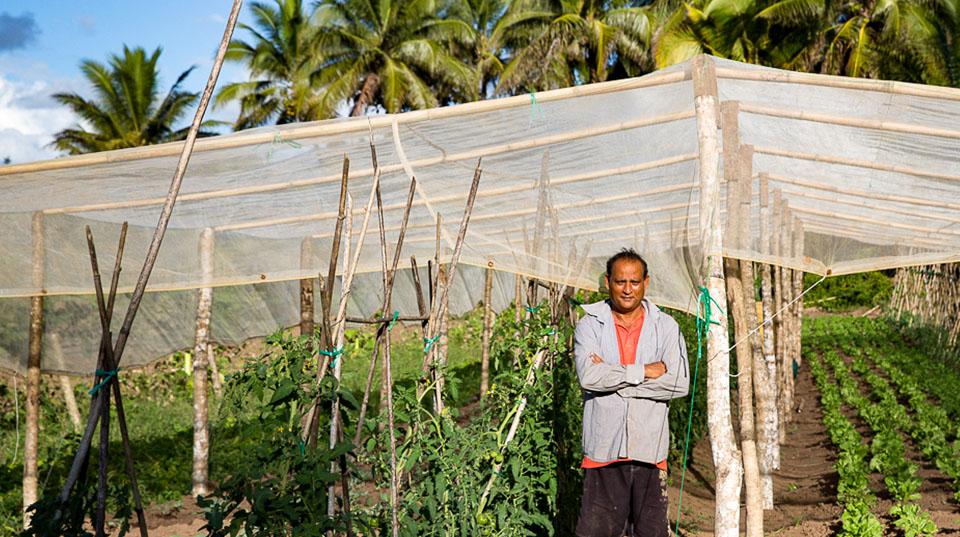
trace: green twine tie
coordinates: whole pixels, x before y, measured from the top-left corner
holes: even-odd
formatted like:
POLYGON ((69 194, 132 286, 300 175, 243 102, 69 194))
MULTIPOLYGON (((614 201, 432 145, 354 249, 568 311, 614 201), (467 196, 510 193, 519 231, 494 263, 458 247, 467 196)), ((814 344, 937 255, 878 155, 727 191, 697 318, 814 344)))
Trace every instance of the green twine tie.
POLYGON ((388 323, 387 327, 387 331, 391 331, 398 319, 399 315, 399 311, 394 310, 396 311, 393 312, 393 316, 390 322, 388 323))
POLYGON ((95 373, 97 378, 101 378, 100 382, 91 388, 88 392, 89 395, 94 395, 98 393, 100 389, 108 384, 111 380, 117 376, 119 368, 112 370, 103 370, 97 369, 95 373))
POLYGON ((527 312, 528 313, 532 314, 536 313, 540 310, 540 306, 535 306, 537 307, 527 307, 525 308, 527 312))
POLYGON ((533 122, 538 116, 541 120, 543 117, 543 113, 536 99, 536 95, 534 91, 530 91, 529 93, 531 101, 530 116, 530 121, 533 122))
POLYGON ((320 350, 319 354, 333 358, 332 360, 330 368, 336 368, 339 358, 343 353, 343 347, 338 347, 331 350, 320 350))
POLYGON ((440 335, 439 334, 431 338, 422 338, 425 344, 424 349, 424 353, 428 353, 435 342, 439 339, 440 335))
POLYGON ((712 305, 716 305, 720 309, 719 304, 710 296, 709 291, 706 287, 699 287, 700 293, 698 301, 699 308, 696 320, 697 342, 697 356, 690 395, 690 402, 688 416, 688 421, 685 439, 680 488, 679 489, 677 522, 675 528, 674 535, 679 535, 679 529, 684 485, 692 426, 692 422, 699 366, 701 360, 704 340, 711 324, 720 325, 719 321, 714 320, 712 314, 712 305))

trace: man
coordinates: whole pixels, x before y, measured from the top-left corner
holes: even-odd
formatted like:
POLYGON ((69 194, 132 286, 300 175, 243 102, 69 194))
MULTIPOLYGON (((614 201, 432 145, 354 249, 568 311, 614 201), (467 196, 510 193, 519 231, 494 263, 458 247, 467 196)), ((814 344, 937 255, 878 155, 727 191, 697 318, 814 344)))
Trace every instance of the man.
POLYGON ((585 476, 580 516, 576 531, 580 537, 659 537, 667 535, 666 460, 669 445, 668 400, 688 394, 689 376, 685 343, 676 322, 644 297, 650 279, 646 263, 633 249, 623 249, 607 261, 605 280, 611 299, 583 306, 585 314, 575 328, 574 352, 578 377, 584 394, 583 439, 585 476))

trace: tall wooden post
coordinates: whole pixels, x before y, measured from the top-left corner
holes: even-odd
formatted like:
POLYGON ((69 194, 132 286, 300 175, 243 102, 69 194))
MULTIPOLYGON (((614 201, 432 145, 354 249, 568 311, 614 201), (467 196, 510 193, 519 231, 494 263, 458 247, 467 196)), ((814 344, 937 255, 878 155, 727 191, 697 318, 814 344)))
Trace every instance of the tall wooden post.
MULTIPOLYGON (((778 425, 778 443, 783 444, 786 439, 786 424, 789 419, 789 409, 784 381, 785 376, 784 367, 785 361, 783 353, 783 308, 784 302, 783 276, 784 268, 774 264, 772 275, 773 303, 772 309, 774 314, 781 312, 774 317, 771 327, 774 337, 774 345, 777 364, 777 383, 779 420, 778 425)), ((782 205, 781 192, 775 189, 771 194, 772 200, 772 209, 771 220, 772 224, 771 243, 771 251, 774 257, 779 258, 782 253, 781 249, 782 243, 781 236, 783 232, 782 205)))
MULTIPOLYGON (((306 278, 300 280, 299 284, 300 292, 300 334, 303 336, 312 336, 314 329, 314 313, 315 309, 314 302, 314 278, 306 278)), ((305 237, 301 243, 300 265, 302 271, 309 268, 312 255, 312 243, 310 237, 305 237)))
MULTIPOLYGON (((28 350, 26 404, 26 426, 24 446, 24 466, 22 487, 23 491, 24 529, 30 526, 30 517, 25 510, 38 500, 38 482, 37 457, 38 453, 40 409, 39 405, 41 360, 42 356, 42 338, 44 329, 43 296, 38 293, 31 297, 30 320, 28 342, 28 350)), ((44 246, 43 213, 35 212, 32 217, 31 235, 33 247, 32 258, 32 286, 40 292, 43 288, 43 276, 45 259, 44 246)))
MULTIPOLYGON (((779 432, 781 419, 779 412, 777 384, 777 364, 775 348, 773 317, 774 309, 773 282, 772 268, 770 264, 763 264, 761 276, 761 294, 764 325, 762 338, 763 358, 766 365, 767 384, 773 407, 764 420, 761 435, 761 456, 772 471, 780 468, 780 455, 779 432)), ((760 175, 760 232, 761 252, 767 254, 771 253, 771 238, 772 216, 769 201, 769 192, 768 181, 765 175, 760 175)), ((765 507, 772 508, 773 496, 773 482, 772 478, 763 480, 765 507), (770 501, 766 502, 767 497, 770 501)))
MULTIPOLYGON (((62 392, 63 390, 65 404, 67 408, 71 423, 75 432, 79 433, 82 429, 82 420, 76 400, 71 379, 66 375, 61 374, 57 376, 62 392)), ((63 363, 63 353, 60 335, 56 333, 48 334, 49 340, 48 348, 52 356, 53 363, 63 363)))
MULTIPOLYGON (((803 280, 804 272, 796 268, 793 272, 793 295, 797 300, 794 304, 794 320, 795 324, 794 335, 794 359, 797 361, 798 365, 802 365, 801 339, 802 333, 803 299, 798 297, 803 293, 803 280)), ((804 231, 802 221, 798 218, 794 218, 792 231, 793 237, 794 255, 799 263, 803 263, 804 257, 804 231)))
MULTIPOLYGON (((736 259, 724 259, 724 268, 728 302, 735 329, 735 340, 740 343, 736 348, 738 379, 740 442, 743 464, 747 514, 746 523, 746 533, 748 537, 763 537, 763 514, 756 443, 753 394, 753 364, 752 349, 747 335, 753 327, 748 322, 748 309, 753 308, 752 300, 747 305, 745 288, 752 288, 753 280, 745 281, 743 269, 749 265, 736 259)), ((738 250, 745 249, 748 242, 749 228, 749 199, 745 196, 750 185, 744 185, 749 179, 741 174, 741 151, 738 126, 739 105, 735 102, 725 102, 721 107, 724 173, 727 184, 727 237, 738 250)))
MULTIPOLYGON (((778 335, 780 342, 780 354, 782 365, 781 369, 784 399, 784 411, 782 416, 787 424, 793 419, 792 412, 794 404, 793 383, 793 373, 792 336, 793 324, 792 307, 788 305, 792 298, 792 270, 783 266, 780 271, 781 308, 785 308, 781 314, 782 320, 781 329, 778 335)), ((781 257, 789 257, 792 253, 792 238, 791 219, 788 201, 782 199, 781 191, 777 191, 777 195, 781 195, 780 232, 779 236, 781 257)), ((783 444, 786 440, 786 427, 782 427, 780 440, 783 444)))
POLYGON ((208 406, 207 395, 208 347, 210 340, 210 327, 213 292, 212 287, 214 269, 213 260, 214 232, 210 227, 201 231, 199 248, 202 276, 205 287, 198 290, 198 295, 193 363, 194 428, 193 449, 192 495, 207 495, 209 448, 208 406))
MULTIPOLYGON (((738 537, 739 529, 742 465, 733 430, 730 399, 728 322, 726 312, 716 311, 710 324, 707 338, 708 374, 707 394, 708 422, 716 479, 715 535, 719 537, 738 537)), ((699 220, 701 233, 701 241, 706 259, 706 285, 711 301, 716 304, 725 304, 726 288, 722 263, 722 241, 719 192, 718 105, 715 65, 706 56, 698 56, 693 62, 693 76, 699 152, 699 170, 701 187, 699 220)))
POLYGON ((492 297, 492 289, 494 270, 494 263, 491 259, 487 264, 485 279, 483 301, 484 314, 483 319, 482 345, 481 366, 480 394, 482 398, 488 390, 489 384, 489 364, 491 335, 493 322, 493 314, 491 301, 492 297))

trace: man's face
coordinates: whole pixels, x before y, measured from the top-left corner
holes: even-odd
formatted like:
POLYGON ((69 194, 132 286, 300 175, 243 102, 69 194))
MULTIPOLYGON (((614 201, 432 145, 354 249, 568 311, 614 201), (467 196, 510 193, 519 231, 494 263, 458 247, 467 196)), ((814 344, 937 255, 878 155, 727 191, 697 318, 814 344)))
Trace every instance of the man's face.
POLYGON ((650 279, 644 272, 643 265, 638 261, 623 259, 614 262, 610 276, 606 276, 606 282, 615 311, 622 313, 630 313, 640 306, 650 279))

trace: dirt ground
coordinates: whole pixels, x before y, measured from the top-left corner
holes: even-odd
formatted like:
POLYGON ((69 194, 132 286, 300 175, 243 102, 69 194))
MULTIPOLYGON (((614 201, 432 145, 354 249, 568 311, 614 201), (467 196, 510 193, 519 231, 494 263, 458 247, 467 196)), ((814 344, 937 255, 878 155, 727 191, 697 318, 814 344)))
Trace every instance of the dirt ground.
MULTIPOLYGON (((803 366, 797 379, 796 394, 796 411, 788 427, 787 443, 781 449, 781 468, 775 475, 775 509, 764 513, 764 534, 785 537, 825 537, 837 534, 841 510, 835 500, 837 475, 833 468, 835 453, 823 425, 819 396, 808 369, 803 366)), ((709 439, 705 437, 692 451, 690 468, 686 474, 680 521, 680 534, 684 536, 709 536, 713 534, 714 514, 714 480, 709 439)), ((929 512, 940 530, 938 535, 960 535, 960 508, 953 502, 949 481, 931 464, 923 463, 919 472, 924 481, 921 504, 929 512)), ((184 497, 181 503, 153 506, 147 512, 151 535, 157 537, 192 537, 203 534, 199 529, 204 523, 190 497, 184 497)), ((676 526, 680 479, 679 472, 671 475, 669 516, 672 528, 676 526)), ((888 510, 892 502, 881 491, 876 511, 884 522, 889 522, 888 510)), ((876 492, 884 489, 880 476, 874 476, 872 487, 876 492)), ((745 530, 745 509, 741 508, 741 531, 745 530)), ((913 450, 908 453, 912 460, 920 461, 918 454, 913 450)))

